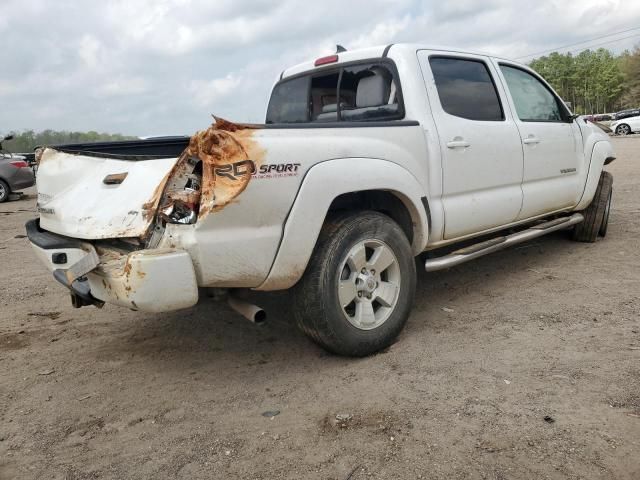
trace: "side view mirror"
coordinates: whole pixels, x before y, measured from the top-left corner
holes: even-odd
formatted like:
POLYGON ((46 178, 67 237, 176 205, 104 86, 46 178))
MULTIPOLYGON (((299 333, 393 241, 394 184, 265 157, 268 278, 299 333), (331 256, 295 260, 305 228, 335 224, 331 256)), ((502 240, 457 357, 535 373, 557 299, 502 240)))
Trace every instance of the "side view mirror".
POLYGON ((15 137, 12 135, 8 135, 4 137, 3 141, 8 141, 13 139, 15 137))

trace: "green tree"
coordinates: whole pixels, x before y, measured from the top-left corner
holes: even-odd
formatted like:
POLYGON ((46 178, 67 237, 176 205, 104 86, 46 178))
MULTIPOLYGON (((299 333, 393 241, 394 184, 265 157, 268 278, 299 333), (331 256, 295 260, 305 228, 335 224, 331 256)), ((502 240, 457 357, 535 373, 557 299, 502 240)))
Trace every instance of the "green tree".
POLYGON ((620 100, 626 92, 625 76, 621 67, 621 62, 608 50, 602 48, 597 50, 584 50, 575 57, 571 53, 563 54, 555 53, 530 61, 530 66, 544 77, 565 101, 571 102, 574 111, 578 113, 602 113, 614 111, 620 106, 620 100))
POLYGON ((636 108, 640 106, 640 46, 636 46, 633 52, 624 52, 620 58, 619 64, 625 78, 626 90, 623 96, 623 106, 626 108, 636 108))

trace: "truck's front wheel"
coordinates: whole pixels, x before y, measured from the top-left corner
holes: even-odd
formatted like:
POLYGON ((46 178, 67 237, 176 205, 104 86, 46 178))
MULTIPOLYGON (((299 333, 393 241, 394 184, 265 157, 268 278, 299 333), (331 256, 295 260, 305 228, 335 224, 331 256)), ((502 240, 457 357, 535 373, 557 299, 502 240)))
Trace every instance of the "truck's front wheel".
POLYGON ((606 235, 612 196, 613 182, 613 177, 610 172, 602 171, 599 183, 591 203, 582 213, 584 217, 584 221, 575 226, 572 235, 573 239, 582 242, 596 242, 598 235, 603 237, 606 235))
POLYGON ((294 314, 299 327, 313 340, 329 351, 346 356, 364 356, 384 348, 391 344, 403 327, 410 313, 415 290, 416 272, 410 245, 402 229, 388 216, 375 212, 359 212, 340 216, 329 220, 324 226, 304 276, 294 288, 294 314))

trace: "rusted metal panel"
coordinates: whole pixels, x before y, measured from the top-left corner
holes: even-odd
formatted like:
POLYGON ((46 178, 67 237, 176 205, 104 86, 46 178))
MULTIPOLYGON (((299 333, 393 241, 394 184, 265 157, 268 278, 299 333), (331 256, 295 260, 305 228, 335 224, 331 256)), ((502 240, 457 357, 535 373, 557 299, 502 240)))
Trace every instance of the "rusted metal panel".
POLYGON ((194 203, 198 195, 193 192, 186 192, 180 188, 175 188, 177 181, 193 172, 195 166, 193 160, 197 159, 202 162, 201 171, 198 218, 202 218, 212 212, 219 211, 231 202, 246 189, 256 168, 261 164, 266 152, 252 137, 257 126, 234 123, 215 117, 216 122, 207 129, 199 132, 192 136, 188 147, 182 154, 171 175, 175 180, 174 185, 167 188, 161 207, 163 208, 175 201, 186 203, 194 203))
POLYGON ((156 249, 135 251, 127 254, 113 249, 99 248, 100 264, 96 269, 87 275, 93 296, 133 309, 151 312, 173 310, 189 307, 197 302, 198 296, 197 282, 191 259, 186 251, 178 249, 156 249))
POLYGON ((39 172, 38 177, 39 197, 38 204, 43 228, 61 234, 84 239, 98 239, 134 237, 147 241, 159 210, 161 220, 179 223, 191 223, 223 208, 239 196, 246 188, 265 155, 264 149, 252 138, 256 126, 237 124, 216 118, 216 122, 207 129, 192 135, 188 146, 178 158, 165 159, 135 160, 60 152, 48 147, 39 156, 39 172))

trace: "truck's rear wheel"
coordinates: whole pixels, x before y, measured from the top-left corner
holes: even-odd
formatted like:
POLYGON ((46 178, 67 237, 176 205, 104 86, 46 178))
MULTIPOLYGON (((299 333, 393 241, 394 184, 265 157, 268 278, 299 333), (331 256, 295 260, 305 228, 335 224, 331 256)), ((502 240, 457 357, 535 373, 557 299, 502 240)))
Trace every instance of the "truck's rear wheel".
POLYGON ((594 197, 591 203, 582 213, 584 217, 584 221, 576 225, 573 231, 573 239, 582 242, 596 242, 598 235, 605 236, 606 234, 612 195, 613 177, 609 172, 602 171, 600 179, 594 197))
POLYGON ((303 277, 293 289, 294 313, 298 326, 314 341, 331 352, 349 356, 364 356, 375 352, 391 344, 403 327, 410 313, 415 290, 416 272, 410 245, 403 231, 392 219, 380 213, 367 211, 345 215, 329 220, 324 226, 311 259, 303 277))

